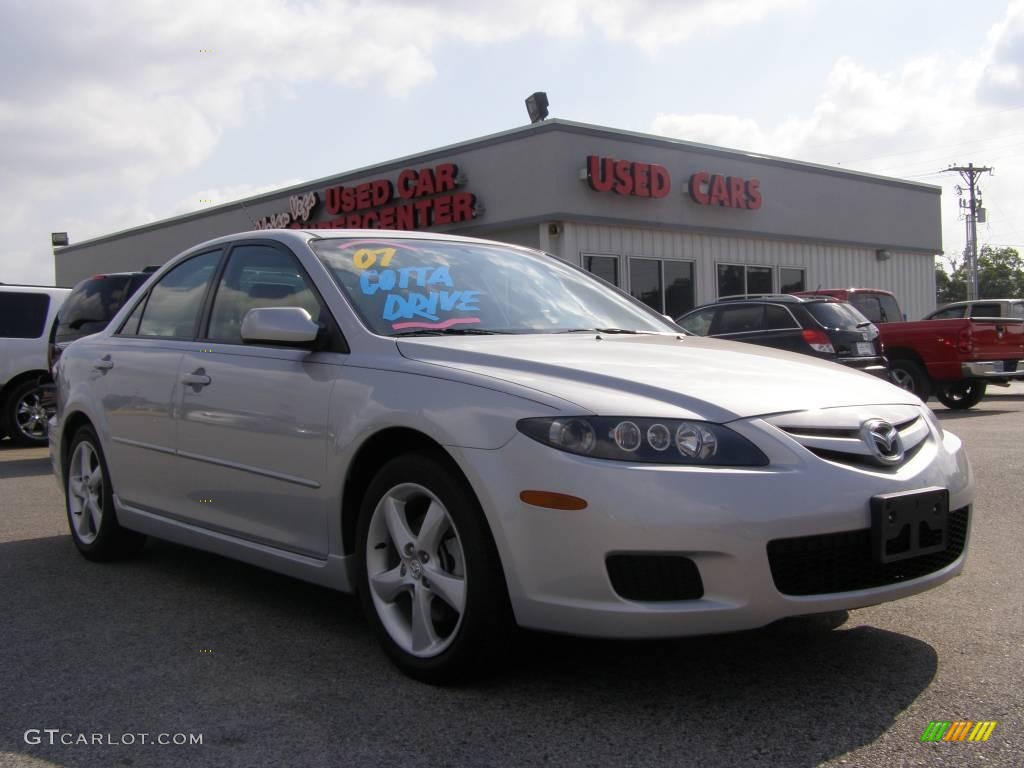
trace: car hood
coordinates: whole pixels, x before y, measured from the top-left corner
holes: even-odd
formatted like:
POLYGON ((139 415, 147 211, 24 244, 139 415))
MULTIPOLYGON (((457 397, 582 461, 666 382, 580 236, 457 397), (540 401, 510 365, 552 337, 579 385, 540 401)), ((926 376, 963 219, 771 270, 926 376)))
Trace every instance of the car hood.
POLYGON ((875 377, 808 356, 748 344, 689 336, 659 335, 601 335, 586 334, 456 337, 427 337, 397 340, 400 353, 408 359, 449 367, 517 385, 564 400, 591 414, 670 418, 701 418, 717 422, 782 412, 868 404, 921 404, 915 396, 875 377))

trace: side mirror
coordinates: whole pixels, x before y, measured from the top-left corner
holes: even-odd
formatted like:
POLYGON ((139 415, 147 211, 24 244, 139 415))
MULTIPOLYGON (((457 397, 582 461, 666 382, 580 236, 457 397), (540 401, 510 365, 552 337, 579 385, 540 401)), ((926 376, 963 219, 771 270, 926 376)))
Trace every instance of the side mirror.
POLYGON ((315 341, 320 330, 318 325, 314 323, 308 311, 299 307, 272 307, 251 309, 245 314, 241 327, 241 336, 244 342, 256 342, 298 345, 308 345, 315 341))

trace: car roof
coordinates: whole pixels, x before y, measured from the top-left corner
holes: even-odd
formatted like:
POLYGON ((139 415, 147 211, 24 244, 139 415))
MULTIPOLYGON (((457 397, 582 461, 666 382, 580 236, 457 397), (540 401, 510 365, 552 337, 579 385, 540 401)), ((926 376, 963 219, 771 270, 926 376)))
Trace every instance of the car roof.
POLYGON ((706 303, 696 307, 679 316, 682 317, 693 312, 710 308, 748 304, 772 304, 801 305, 827 303, 847 303, 830 296, 797 296, 790 294, 768 294, 764 295, 751 295, 747 296, 741 295, 722 297, 715 301, 706 303))
POLYGON ((38 285, 20 284, 12 284, 0 283, 0 290, 4 291, 19 292, 49 292, 53 293, 70 292, 72 288, 63 287, 38 285))

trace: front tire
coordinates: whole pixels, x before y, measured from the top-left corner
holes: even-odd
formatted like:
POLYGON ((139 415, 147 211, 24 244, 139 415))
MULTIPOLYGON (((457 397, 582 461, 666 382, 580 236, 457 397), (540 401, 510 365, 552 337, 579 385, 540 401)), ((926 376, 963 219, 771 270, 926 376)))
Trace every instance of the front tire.
POLYGON ((893 383, 919 397, 922 401, 926 402, 932 392, 932 384, 927 372, 918 364, 912 360, 902 359, 890 360, 890 378, 893 383))
POLYGON ((69 450, 65 484, 66 508, 72 538, 79 551, 85 558, 95 561, 108 561, 128 556, 137 552, 146 539, 144 535, 122 528, 117 521, 109 472, 98 438, 90 427, 82 427, 75 433, 69 450))
POLYGON ((974 407, 983 399, 987 389, 987 383, 973 378, 942 385, 936 393, 937 398, 950 409, 957 410, 964 410, 974 407))
POLYGON ((405 455, 386 463, 372 481, 362 503, 357 540, 359 593, 364 612, 391 661, 402 671, 414 679, 433 684, 446 684, 466 679, 506 648, 513 622, 498 554, 479 503, 465 481, 445 463, 429 455, 405 455))

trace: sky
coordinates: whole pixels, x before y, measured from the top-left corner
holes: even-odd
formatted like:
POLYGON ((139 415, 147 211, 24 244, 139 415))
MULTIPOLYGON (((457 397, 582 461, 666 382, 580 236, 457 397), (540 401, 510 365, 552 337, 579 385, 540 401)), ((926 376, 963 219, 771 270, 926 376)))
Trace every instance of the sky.
POLYGON ((946 255, 961 255, 966 241, 956 187, 963 179, 942 169, 970 162, 995 169, 980 180, 988 222, 979 225, 979 245, 1024 247, 1024 39, 1024 0, 976 0, 968 4, 937 0, 483 0, 353 2, 349 0, 174 0, 4 1, 0 43, 0 205, 6 238, 0 249, 0 282, 53 284, 52 231, 67 231, 74 242, 275 189, 528 124, 524 97, 537 90, 548 92, 551 116, 824 164, 942 186, 943 245, 946 255))

